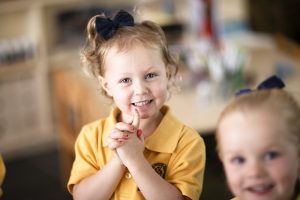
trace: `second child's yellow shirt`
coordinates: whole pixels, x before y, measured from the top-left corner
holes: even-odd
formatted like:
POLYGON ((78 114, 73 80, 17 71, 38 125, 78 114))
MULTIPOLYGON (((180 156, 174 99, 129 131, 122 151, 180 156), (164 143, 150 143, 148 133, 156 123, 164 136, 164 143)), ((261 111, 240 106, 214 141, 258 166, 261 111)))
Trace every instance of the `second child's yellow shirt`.
MULTIPOLYGON (((176 119, 171 113, 168 107, 164 106, 161 110, 164 116, 160 124, 157 128, 154 133, 145 139, 145 149, 144 153, 145 157, 152 166, 155 171, 167 181, 175 186, 180 190, 182 194, 194 200, 198 200, 202 190, 205 162, 205 148, 204 141, 195 130, 186 126, 176 119)), ((118 109, 114 109, 108 118, 102 119, 84 126, 76 141, 75 148, 75 159, 68 184, 68 188, 71 193, 74 185, 78 183, 83 179, 94 174, 103 167, 112 158, 112 151, 109 149, 105 140, 109 133, 116 123, 116 119, 120 112, 118 109)), ((144 199, 135 182, 127 170, 119 184, 111 199, 116 200, 137 200, 144 199)))

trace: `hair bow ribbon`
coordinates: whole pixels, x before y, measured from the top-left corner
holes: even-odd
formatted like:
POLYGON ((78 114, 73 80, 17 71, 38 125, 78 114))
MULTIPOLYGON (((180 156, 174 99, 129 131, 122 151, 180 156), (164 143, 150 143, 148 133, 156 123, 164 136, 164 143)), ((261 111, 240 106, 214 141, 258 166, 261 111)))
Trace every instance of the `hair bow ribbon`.
POLYGON ((127 12, 123 10, 120 10, 113 19, 106 18, 96 17, 96 22, 95 20, 96 26, 96 30, 98 34, 102 36, 105 40, 107 40, 113 36, 113 35, 119 27, 130 26, 134 26, 134 20, 132 16, 127 12))
MULTIPOLYGON (((278 77, 274 75, 261 82, 257 87, 256 90, 260 90, 273 89, 278 88, 276 89, 281 89, 285 87, 285 85, 283 81, 278 77)), ((243 89, 242 89, 235 93, 235 96, 239 96, 245 94, 253 92, 254 90, 247 88, 243 89)))

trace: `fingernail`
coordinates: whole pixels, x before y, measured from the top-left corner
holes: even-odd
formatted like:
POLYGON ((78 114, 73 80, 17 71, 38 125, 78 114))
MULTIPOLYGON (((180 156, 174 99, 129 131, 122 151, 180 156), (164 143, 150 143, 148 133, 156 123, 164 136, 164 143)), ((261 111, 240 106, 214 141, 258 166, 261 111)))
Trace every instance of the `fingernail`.
POLYGON ((124 137, 122 138, 127 140, 129 137, 128 133, 127 135, 123 136, 124 137))
POLYGON ((139 138, 142 134, 142 131, 143 130, 139 129, 137 131, 137 135, 139 138))

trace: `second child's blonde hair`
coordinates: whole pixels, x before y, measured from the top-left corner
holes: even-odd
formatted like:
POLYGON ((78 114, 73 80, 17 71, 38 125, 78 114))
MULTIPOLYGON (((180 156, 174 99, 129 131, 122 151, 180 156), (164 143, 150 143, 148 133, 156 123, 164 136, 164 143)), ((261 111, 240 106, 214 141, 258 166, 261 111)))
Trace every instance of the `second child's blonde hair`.
MULTIPOLYGON (((282 121, 287 129, 287 133, 281 133, 284 134, 290 134, 286 136, 290 136, 293 137, 293 141, 298 149, 298 154, 300 157, 300 107, 296 101, 289 93, 282 89, 268 89, 264 90, 260 90, 239 96, 232 100, 226 107, 221 114, 218 120, 218 127, 221 122, 225 117, 231 113, 236 112, 241 112, 245 113, 249 112, 258 111, 267 112, 278 117, 278 120, 282 121)), ((221 130, 217 129, 216 137, 217 145, 217 150, 219 151, 218 143, 220 131, 221 130)))
POLYGON ((160 26, 153 22, 149 21, 144 21, 140 23, 135 23, 134 26, 127 26, 119 27, 113 35, 112 37, 106 40, 99 36, 96 30, 96 24, 95 22, 97 17, 107 18, 103 15, 96 15, 89 20, 87 27, 87 42, 86 46, 82 49, 81 53, 81 57, 85 70, 97 78, 99 76, 103 76, 105 71, 104 67, 105 57, 107 53, 112 47, 116 47, 120 52, 128 50, 136 45, 142 45, 148 48, 151 48, 159 50, 162 56, 162 58, 166 67, 167 75, 170 85, 175 85, 174 81, 178 71, 179 63, 177 59, 172 55, 168 48, 166 38, 164 33, 160 26))

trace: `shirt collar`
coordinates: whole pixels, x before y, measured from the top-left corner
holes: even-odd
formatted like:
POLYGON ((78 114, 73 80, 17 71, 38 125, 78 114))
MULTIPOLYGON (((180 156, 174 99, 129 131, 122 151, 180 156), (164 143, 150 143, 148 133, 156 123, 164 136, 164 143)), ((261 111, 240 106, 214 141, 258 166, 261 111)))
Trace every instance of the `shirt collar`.
POLYGON ((145 145, 147 149, 158 152, 170 153, 174 152, 177 146, 181 131, 182 131, 183 126, 173 115, 170 110, 168 106, 163 106, 161 110, 161 111, 164 116, 159 125, 154 132, 150 136, 145 139, 145 145))

